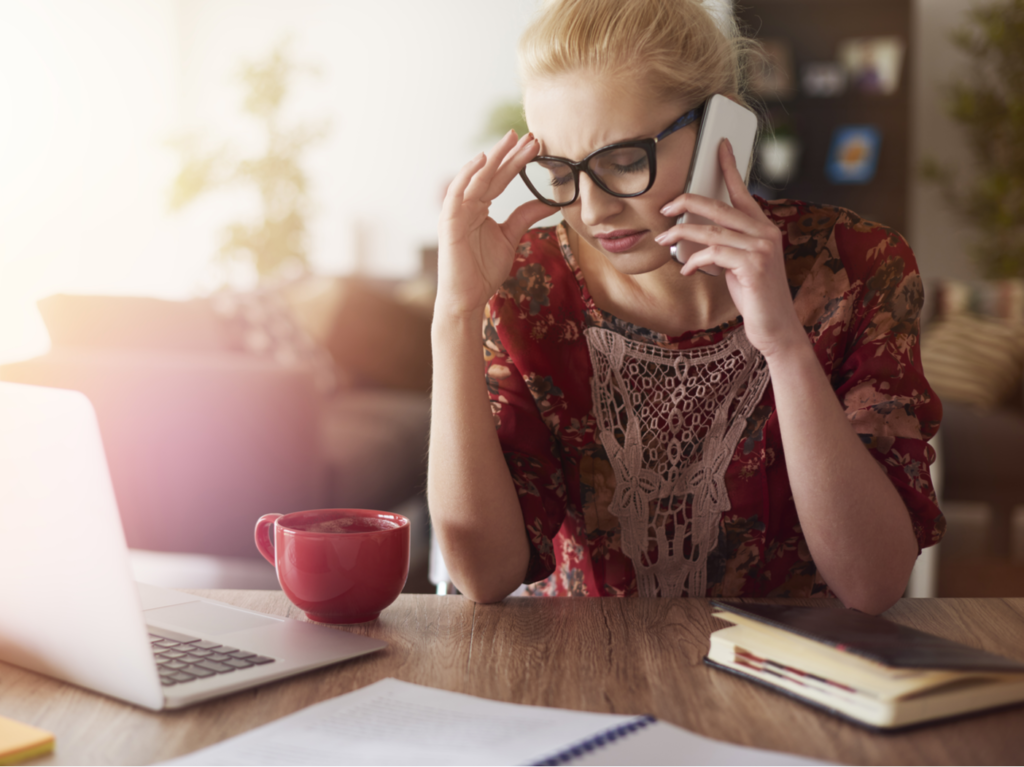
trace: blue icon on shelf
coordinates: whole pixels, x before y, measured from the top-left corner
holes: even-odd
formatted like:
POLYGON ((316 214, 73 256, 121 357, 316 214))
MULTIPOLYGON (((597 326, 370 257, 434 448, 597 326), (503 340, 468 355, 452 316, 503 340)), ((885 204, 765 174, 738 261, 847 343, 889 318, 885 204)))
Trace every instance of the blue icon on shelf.
POLYGON ((865 184, 871 181, 876 171, 881 143, 881 133, 876 127, 868 125, 844 126, 837 128, 833 136, 826 167, 826 174, 832 183, 841 184, 865 184))

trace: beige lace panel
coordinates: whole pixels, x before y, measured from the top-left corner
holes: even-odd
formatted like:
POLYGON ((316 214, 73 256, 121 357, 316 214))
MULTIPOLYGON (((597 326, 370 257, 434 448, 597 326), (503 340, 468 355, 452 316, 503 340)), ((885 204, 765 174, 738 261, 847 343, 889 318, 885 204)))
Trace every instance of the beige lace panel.
POLYGON ((748 340, 742 325, 717 344, 685 351, 671 350, 632 340, 604 328, 590 328, 585 331, 594 371, 591 385, 597 419, 598 435, 613 468, 616 484, 609 511, 620 521, 623 549, 635 566, 640 596, 704 596, 707 586, 707 558, 717 545, 720 514, 731 507, 724 481, 724 474, 748 419, 770 380, 766 362, 748 340))

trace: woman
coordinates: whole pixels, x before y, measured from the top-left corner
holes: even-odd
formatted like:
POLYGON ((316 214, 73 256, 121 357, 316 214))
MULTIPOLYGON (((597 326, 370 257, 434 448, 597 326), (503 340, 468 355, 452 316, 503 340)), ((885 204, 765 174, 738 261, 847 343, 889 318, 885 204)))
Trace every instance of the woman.
POLYGON ((518 139, 513 132, 462 168, 448 190, 440 220, 439 286, 433 326, 434 378, 428 492, 434 527, 455 585, 475 602, 499 601, 523 583, 536 595, 838 596, 846 606, 878 614, 901 597, 920 548, 938 542, 944 527, 927 472, 941 409, 922 374, 916 347, 922 288, 912 253, 899 234, 838 208, 785 200, 768 202, 749 195, 727 141, 718 150, 733 205, 682 193, 700 121, 686 118, 716 92, 741 102, 742 43, 697 0, 562 0, 549 4, 521 39, 520 60, 528 134, 518 139), (588 160, 588 171, 556 173, 561 195, 562 225, 527 231, 555 209, 539 199, 520 206, 503 225, 488 217, 488 206, 530 162, 552 169, 552 159, 588 160), (617 144, 655 138, 649 162, 616 163, 617 144), (648 174, 649 189, 635 196, 615 195, 615 173, 648 174), (685 240, 701 247, 682 267, 671 257, 670 246, 685 240), (674 223, 687 210, 714 222, 705 226, 674 223))

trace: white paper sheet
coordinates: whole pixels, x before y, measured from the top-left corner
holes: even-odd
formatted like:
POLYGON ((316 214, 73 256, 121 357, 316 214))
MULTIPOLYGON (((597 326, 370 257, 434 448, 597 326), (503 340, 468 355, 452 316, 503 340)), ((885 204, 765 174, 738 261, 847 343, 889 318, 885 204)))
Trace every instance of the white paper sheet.
MULTIPOLYGON (((498 702, 387 678, 357 691, 314 705, 262 727, 167 763, 174 765, 474 765, 529 764, 550 758, 612 729, 637 721, 640 717, 611 715, 498 702)), ((809 764, 816 763, 791 755, 742 747, 709 739, 663 722, 656 722, 585 754, 573 764, 809 764)))

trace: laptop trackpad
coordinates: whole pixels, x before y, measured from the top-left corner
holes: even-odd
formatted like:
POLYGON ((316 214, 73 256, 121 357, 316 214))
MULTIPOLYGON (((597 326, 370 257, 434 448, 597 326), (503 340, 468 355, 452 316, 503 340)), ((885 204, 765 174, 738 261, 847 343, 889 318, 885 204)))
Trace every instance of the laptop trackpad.
POLYGON ((200 601, 143 611, 146 624, 161 628, 165 628, 204 637, 254 628, 280 623, 275 619, 200 601))

